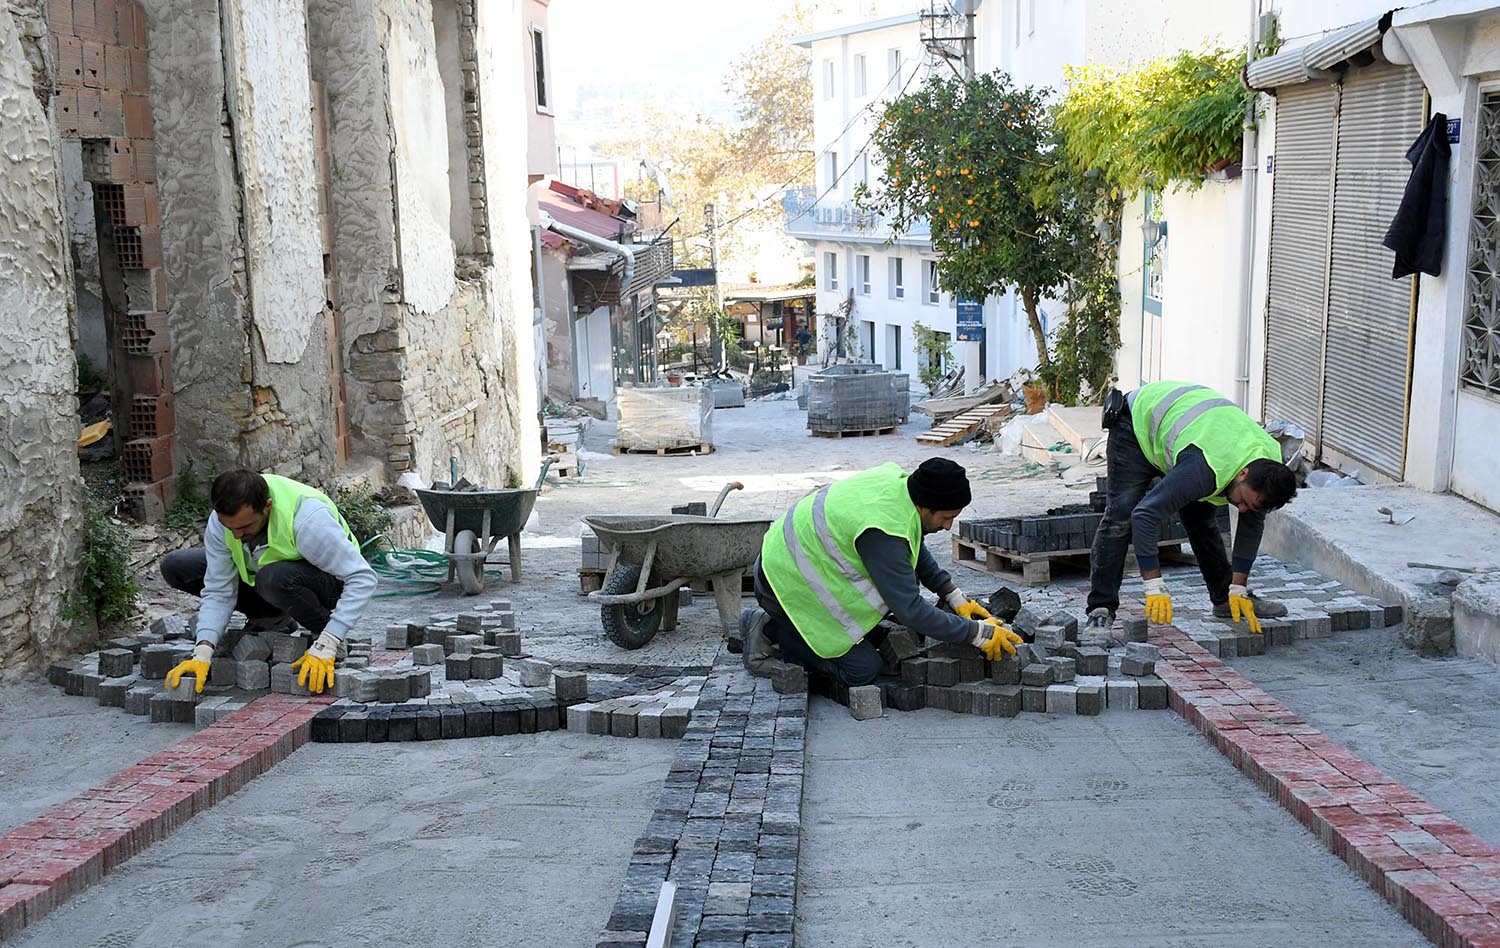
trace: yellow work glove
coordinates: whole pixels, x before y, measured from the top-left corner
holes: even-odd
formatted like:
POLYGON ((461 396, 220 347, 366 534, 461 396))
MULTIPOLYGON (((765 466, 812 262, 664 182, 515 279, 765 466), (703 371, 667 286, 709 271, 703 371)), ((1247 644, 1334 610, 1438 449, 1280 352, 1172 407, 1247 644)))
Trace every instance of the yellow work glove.
POLYGON ((1153 624, 1167 624, 1171 623, 1173 615, 1172 599, 1168 593, 1164 579, 1158 576, 1144 581, 1146 618, 1153 624))
POLYGON ((202 692, 210 671, 210 665, 214 649, 213 644, 201 642, 195 645, 191 657, 177 664, 166 675, 165 686, 175 690, 184 674, 190 674, 195 677, 194 694, 202 692))
POLYGON ((985 608, 975 601, 968 599, 962 591, 956 588, 946 595, 945 599, 955 613, 964 618, 974 620, 983 620, 990 619, 991 615, 985 608))
POLYGON ((1015 656, 1016 647, 1024 641, 1020 635, 1002 625, 1000 620, 991 617, 981 621, 981 631, 977 633, 972 643, 982 651, 986 658, 992 661, 999 661, 1008 656, 1015 656))
POLYGON ((1245 585, 1233 584, 1229 590, 1229 602, 1232 621, 1237 622, 1243 619, 1247 624, 1250 631, 1255 634, 1262 634, 1262 628, 1259 620, 1255 613, 1253 602, 1250 597, 1248 589, 1245 585))
POLYGON ((292 664, 292 670, 299 673, 297 683, 299 687, 304 686, 313 694, 320 694, 334 683, 334 663, 340 639, 325 631, 305 653, 292 664))

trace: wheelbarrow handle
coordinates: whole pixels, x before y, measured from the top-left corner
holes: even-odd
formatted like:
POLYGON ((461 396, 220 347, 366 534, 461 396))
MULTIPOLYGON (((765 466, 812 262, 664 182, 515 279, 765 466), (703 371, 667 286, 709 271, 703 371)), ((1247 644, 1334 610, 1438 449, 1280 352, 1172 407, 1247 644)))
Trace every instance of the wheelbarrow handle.
POLYGON ((709 514, 710 517, 715 517, 729 492, 733 490, 743 490, 744 486, 742 482, 734 481, 726 483, 721 489, 715 502, 709 514))

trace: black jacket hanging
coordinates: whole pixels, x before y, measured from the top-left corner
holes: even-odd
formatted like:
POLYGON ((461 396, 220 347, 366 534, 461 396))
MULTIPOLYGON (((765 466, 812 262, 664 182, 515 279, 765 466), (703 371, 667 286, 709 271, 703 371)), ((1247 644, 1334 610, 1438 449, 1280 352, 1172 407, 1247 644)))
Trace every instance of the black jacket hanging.
POLYGON ((1413 168, 1397 212, 1382 244, 1396 253, 1392 277, 1399 278, 1418 272, 1436 276, 1440 274, 1443 253, 1450 149, 1446 134, 1447 118, 1443 113, 1434 113, 1429 123, 1405 154, 1413 168))

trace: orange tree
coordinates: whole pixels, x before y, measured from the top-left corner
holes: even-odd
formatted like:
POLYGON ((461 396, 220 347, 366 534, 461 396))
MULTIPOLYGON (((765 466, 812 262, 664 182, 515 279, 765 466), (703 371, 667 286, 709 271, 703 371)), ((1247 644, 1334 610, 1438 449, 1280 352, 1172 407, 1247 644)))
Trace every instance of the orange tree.
MULTIPOLYGON (((857 188, 856 201, 885 217, 897 235, 927 220, 943 289, 979 300, 997 291, 1015 289, 1025 311, 1037 350, 1038 372, 1047 381, 1054 397, 1077 397, 1082 383, 1097 393, 1109 378, 1109 365, 1118 342, 1118 306, 1098 305, 1098 293, 1089 295, 1089 311, 1106 323, 1102 340, 1095 328, 1076 322, 1059 337, 1068 366, 1052 364, 1058 349, 1050 346, 1038 306, 1083 278, 1099 276, 1100 240, 1110 236, 1100 216, 1118 203, 1101 175, 1075 174, 1065 156, 1066 147, 1047 107, 1048 89, 1014 86, 1006 74, 994 71, 968 80, 938 77, 887 105, 870 141, 884 167, 882 180, 871 188, 857 188), (1080 365, 1075 349, 1081 335, 1092 350, 1080 365)), ((1070 313, 1079 312, 1068 295, 1062 297, 1070 313)))

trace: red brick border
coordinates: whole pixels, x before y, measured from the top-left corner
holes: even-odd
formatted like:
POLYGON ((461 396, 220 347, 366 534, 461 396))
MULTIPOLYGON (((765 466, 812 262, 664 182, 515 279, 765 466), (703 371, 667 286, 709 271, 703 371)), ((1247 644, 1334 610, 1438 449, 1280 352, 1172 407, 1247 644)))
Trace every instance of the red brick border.
POLYGON ((1434 805, 1335 742, 1175 628, 1154 629, 1152 639, 1162 654, 1156 672, 1168 685, 1170 706, 1209 738, 1227 758, 1301 822, 1432 942, 1441 946, 1500 946, 1500 850, 1440 812, 1434 805))
POLYGON ((100 785, 0 836, 0 939, 13 936, 154 842, 164 838, 196 814, 214 805, 291 754, 310 738, 310 720, 333 699, 271 694, 124 770, 100 785))

